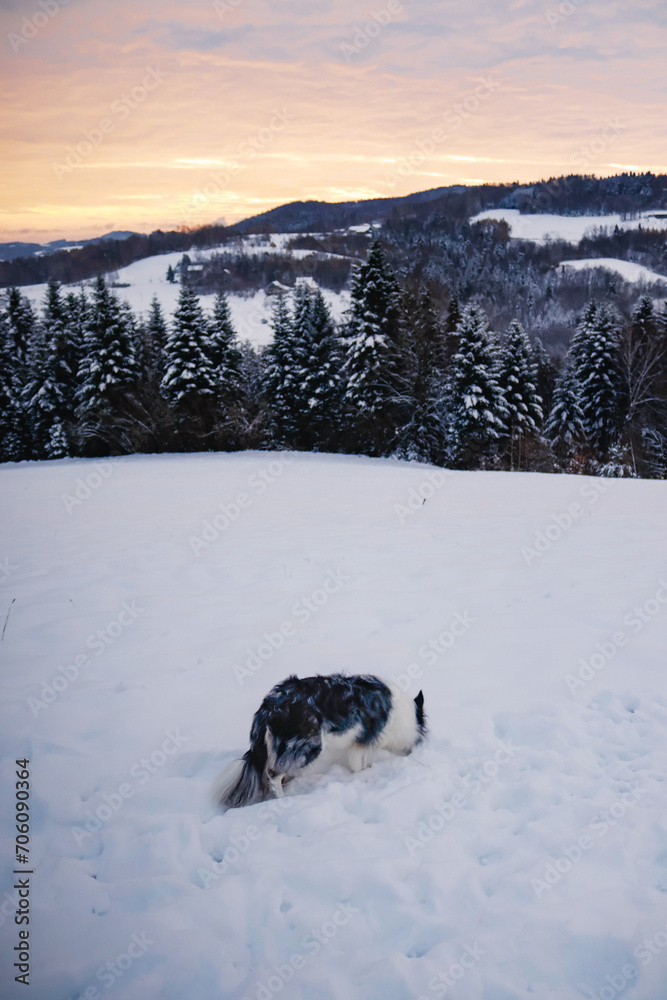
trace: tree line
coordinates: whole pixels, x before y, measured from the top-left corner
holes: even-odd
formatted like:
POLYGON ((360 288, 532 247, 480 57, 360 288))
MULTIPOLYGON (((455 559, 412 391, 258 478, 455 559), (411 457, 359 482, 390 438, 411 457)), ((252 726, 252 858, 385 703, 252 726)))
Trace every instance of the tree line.
POLYGON ((7 308, 0 316, 0 457, 3 461, 148 452, 282 448, 403 457, 455 468, 557 471, 664 478, 667 468, 667 364, 665 315, 657 315, 650 298, 641 298, 629 323, 623 323, 608 304, 591 302, 585 308, 560 366, 514 319, 501 337, 491 330, 486 313, 474 296, 463 309, 454 294, 443 311, 425 287, 401 286, 378 239, 353 273, 350 309, 343 324, 334 323, 321 292, 304 286, 275 300, 272 344, 260 351, 238 341, 225 294, 218 295, 210 315, 203 312, 196 290, 184 281, 172 320, 167 323, 155 298, 147 317, 139 321, 99 277, 89 300, 83 291, 66 293, 52 280, 39 317, 16 287, 10 290, 7 308))

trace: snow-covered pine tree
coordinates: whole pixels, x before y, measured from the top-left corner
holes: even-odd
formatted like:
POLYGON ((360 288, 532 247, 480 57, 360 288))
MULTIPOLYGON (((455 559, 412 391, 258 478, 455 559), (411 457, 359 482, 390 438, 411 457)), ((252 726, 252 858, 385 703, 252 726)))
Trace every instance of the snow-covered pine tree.
POLYGON ((298 417, 297 446, 313 450, 334 446, 340 430, 341 374, 342 348, 331 315, 320 289, 312 293, 305 288, 298 291, 293 326, 298 398, 298 417))
POLYGON ((263 378, 263 392, 269 407, 271 434, 274 443, 282 445, 292 445, 295 440, 298 429, 298 410, 296 399, 300 361, 296 356, 294 337, 293 317, 285 294, 279 294, 274 302, 272 320, 273 339, 265 354, 266 365, 263 378))
POLYGON ((32 455, 37 458, 58 458, 74 454, 76 449, 76 438, 75 429, 78 350, 72 342, 66 322, 66 316, 58 284, 52 279, 48 285, 44 312, 39 335, 31 355, 28 378, 24 397, 32 434, 32 455))
POLYGON ((500 365, 500 382, 508 412, 505 418, 509 440, 511 469, 521 469, 523 447, 526 440, 537 438, 543 419, 542 401, 536 389, 537 377, 536 368, 529 340, 520 323, 515 319, 510 323, 501 352, 500 365))
POLYGON ((19 288, 13 287, 8 290, 8 316, 10 329, 13 342, 16 362, 21 366, 27 362, 28 356, 36 330, 36 318, 29 300, 21 294, 19 288))
POLYGON ((431 296, 425 288, 419 295, 406 295, 404 299, 405 326, 408 351, 408 371, 414 407, 410 421, 399 431, 400 444, 397 453, 407 458, 436 463, 442 462, 445 448, 445 430, 443 408, 443 397, 446 362, 446 338, 436 317, 431 296))
POLYGON ((617 441, 622 426, 625 406, 625 389, 622 376, 618 323, 608 308, 601 306, 593 310, 587 310, 584 320, 573 340, 570 353, 574 364, 575 374, 581 388, 580 398, 586 436, 597 459, 603 459, 611 445, 617 441))
POLYGON ((86 452, 101 453, 110 449, 123 451, 132 450, 128 441, 126 426, 133 407, 132 392, 139 378, 134 335, 128 312, 109 291, 103 277, 98 277, 86 323, 81 359, 79 364, 77 397, 81 439, 86 452))
POLYGON ((581 390, 570 360, 566 359, 555 386, 552 407, 544 429, 545 437, 550 441, 552 449, 562 463, 567 463, 576 449, 583 446, 586 441, 584 425, 584 415, 580 404, 581 390))
POLYGON ((410 419, 409 387, 405 376, 400 311, 400 293, 396 279, 388 264, 380 242, 375 240, 370 249, 366 261, 355 272, 352 284, 350 318, 344 337, 346 352, 343 372, 346 383, 344 401, 352 426, 349 444, 354 449, 373 455, 386 454, 396 442, 396 433, 399 426, 410 419))
POLYGON ((185 282, 181 288, 177 307, 165 346, 165 372, 161 385, 162 394, 171 405, 177 417, 184 426, 184 431, 192 430, 197 437, 211 432, 213 403, 216 393, 216 377, 210 362, 211 347, 209 330, 195 290, 185 282))
POLYGON ((167 326, 159 300, 154 294, 149 312, 143 328, 143 362, 142 367, 147 377, 152 380, 161 379, 164 373, 164 366, 167 335, 167 326))
POLYGON ((22 402, 22 389, 20 373, 16 357, 15 338, 6 313, 3 310, 0 314, 0 461, 18 461, 28 456, 26 448, 25 418, 22 402))
POLYGON ((508 413, 498 375, 499 363, 499 349, 496 339, 489 330, 487 319, 482 309, 475 305, 464 308, 456 333, 459 341, 459 349, 452 359, 447 387, 448 432, 450 436, 448 450, 453 461, 463 468, 478 467, 483 460, 496 454, 499 442, 506 433, 505 420, 508 413))
POLYGON ((214 375, 219 398, 227 408, 238 400, 240 385, 240 352, 237 341, 237 335, 233 325, 227 297, 220 292, 216 297, 209 327, 210 337, 209 359, 214 375))

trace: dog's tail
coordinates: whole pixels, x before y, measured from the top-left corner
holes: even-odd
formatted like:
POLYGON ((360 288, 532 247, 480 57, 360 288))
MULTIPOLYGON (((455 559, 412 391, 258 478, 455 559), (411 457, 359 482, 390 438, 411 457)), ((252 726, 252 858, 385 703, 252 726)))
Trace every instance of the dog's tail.
POLYGON ((217 807, 227 809, 244 806, 260 801, 265 797, 263 786, 263 770, 250 750, 243 758, 233 761, 222 770, 215 780, 211 788, 211 795, 217 807))

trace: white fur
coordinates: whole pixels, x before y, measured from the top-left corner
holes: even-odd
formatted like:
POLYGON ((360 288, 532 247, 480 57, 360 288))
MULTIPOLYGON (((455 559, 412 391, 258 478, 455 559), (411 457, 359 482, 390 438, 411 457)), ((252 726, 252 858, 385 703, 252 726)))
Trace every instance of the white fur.
POLYGON ((380 735, 375 747, 379 749, 385 749, 395 754, 407 756, 412 750, 419 735, 414 699, 400 689, 396 682, 386 681, 392 695, 392 705, 387 723, 380 735))
POLYGON ((229 764, 218 774, 213 783, 210 790, 210 794, 213 800, 216 804, 220 804, 224 802, 231 790, 235 787, 239 780, 244 766, 244 761, 240 759, 233 761, 229 764))

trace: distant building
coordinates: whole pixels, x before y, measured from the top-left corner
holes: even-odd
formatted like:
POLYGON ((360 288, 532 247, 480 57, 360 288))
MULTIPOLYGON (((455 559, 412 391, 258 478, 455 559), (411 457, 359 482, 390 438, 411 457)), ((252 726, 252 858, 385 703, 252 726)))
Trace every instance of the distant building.
POLYGON ((279 295, 283 295, 291 292, 293 289, 276 280, 270 283, 265 289, 265 293, 272 296, 279 295))

